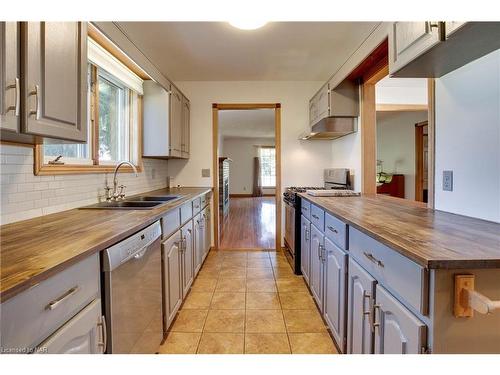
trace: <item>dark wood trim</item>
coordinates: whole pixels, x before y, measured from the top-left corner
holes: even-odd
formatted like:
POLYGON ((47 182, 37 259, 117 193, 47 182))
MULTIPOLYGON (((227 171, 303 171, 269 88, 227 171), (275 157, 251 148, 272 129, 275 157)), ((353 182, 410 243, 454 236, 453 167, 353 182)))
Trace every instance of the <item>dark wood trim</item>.
POLYGON ((424 134, 423 131, 424 126, 428 125, 428 120, 420 123, 415 124, 415 187, 415 200, 418 201, 423 202, 423 179, 424 161, 422 156, 423 152, 423 138, 424 134))
POLYGON ((20 147, 34 148, 35 146, 34 144, 30 143, 25 143, 10 141, 4 140, 0 140, 0 144, 3 145, 15 146, 20 147))
POLYGON ((404 112, 423 111, 427 111, 428 109, 428 105, 426 104, 376 104, 376 111, 395 112, 393 111, 400 112, 404 112))
POLYGON ((213 197, 213 202, 214 206, 212 211, 214 218, 214 249, 217 250, 219 249, 219 230, 220 226, 219 201, 219 168, 218 164, 219 160, 218 155, 218 109, 216 104, 212 104, 212 156, 213 166, 212 164, 213 186, 214 190, 213 197))
POLYGON ((211 108, 215 108, 219 110, 242 110, 263 109, 272 109, 281 108, 280 103, 213 103, 211 108))
POLYGON ((431 78, 427 80, 428 84, 428 198, 427 207, 433 209, 435 208, 435 80, 431 78))

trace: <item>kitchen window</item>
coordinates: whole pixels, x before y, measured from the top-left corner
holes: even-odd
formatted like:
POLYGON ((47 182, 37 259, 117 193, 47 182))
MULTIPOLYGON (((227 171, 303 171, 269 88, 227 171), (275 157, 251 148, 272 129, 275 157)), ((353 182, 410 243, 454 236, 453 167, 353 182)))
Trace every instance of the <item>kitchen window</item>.
POLYGON ((261 172, 261 181, 262 187, 267 188, 274 188, 276 185, 276 152, 275 147, 268 147, 264 146, 259 148, 259 153, 261 172))
POLYGON ((78 144, 62 143, 56 140, 45 139, 43 145, 36 146, 35 169, 36 174, 96 173, 112 171, 118 161, 127 160, 140 167, 140 147, 139 143, 140 135, 142 95, 142 79, 95 41, 89 37, 88 44, 88 68, 87 72, 88 82, 88 139, 86 144, 78 144))

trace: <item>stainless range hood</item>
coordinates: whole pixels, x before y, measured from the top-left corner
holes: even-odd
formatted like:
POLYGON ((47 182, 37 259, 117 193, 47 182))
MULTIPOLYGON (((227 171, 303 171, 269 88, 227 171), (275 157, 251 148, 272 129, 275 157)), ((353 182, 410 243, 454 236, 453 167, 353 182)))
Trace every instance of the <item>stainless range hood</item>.
MULTIPOLYGON (((326 113, 329 115, 317 120, 311 127, 309 132, 302 135, 299 139, 306 140, 331 140, 339 138, 343 136, 357 132, 358 128, 359 106, 359 92, 360 88, 358 84, 348 80, 344 80, 333 89, 328 89, 328 109, 324 109, 322 113, 326 113)), ((313 97, 312 101, 316 98, 313 97)), ((317 105, 321 105, 319 102, 317 105)))
POLYGON ((313 126, 310 133, 304 135, 301 139, 308 140, 331 140, 339 138, 343 136, 357 132, 357 117, 339 117, 334 116, 328 117, 322 119, 313 126))

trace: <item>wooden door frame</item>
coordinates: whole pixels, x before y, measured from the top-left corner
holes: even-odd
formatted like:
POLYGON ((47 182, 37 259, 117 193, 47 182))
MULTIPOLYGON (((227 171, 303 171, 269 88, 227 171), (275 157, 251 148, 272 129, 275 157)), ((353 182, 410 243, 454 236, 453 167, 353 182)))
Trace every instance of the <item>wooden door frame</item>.
POLYGON ((275 250, 281 249, 281 212, 282 208, 281 201, 281 103, 212 103, 212 147, 213 169, 213 180, 214 192, 213 196, 214 208, 214 249, 218 250, 220 242, 219 235, 219 178, 218 155, 219 144, 218 143, 218 118, 219 110, 244 110, 267 109, 274 109, 275 113, 275 136, 276 164, 275 209, 276 224, 275 233, 275 250))
POLYGON ((428 122, 427 120, 415 124, 415 200, 423 202, 423 179, 422 181, 423 173, 423 160, 422 156, 423 152, 423 139, 424 135, 423 130, 424 126, 428 126, 428 122))
MULTIPOLYGON (((376 109, 375 86, 380 80, 389 75, 389 68, 388 62, 368 76, 363 78, 363 82, 361 85, 361 117, 360 121, 361 133, 361 152, 362 186, 362 193, 368 195, 376 195, 376 162, 377 158, 376 153, 376 109)), ((427 207, 434 208, 434 203, 435 185, 434 181, 435 159, 435 80, 430 77, 427 81, 428 91, 428 103, 427 107, 428 117, 428 187, 428 200, 427 207)))

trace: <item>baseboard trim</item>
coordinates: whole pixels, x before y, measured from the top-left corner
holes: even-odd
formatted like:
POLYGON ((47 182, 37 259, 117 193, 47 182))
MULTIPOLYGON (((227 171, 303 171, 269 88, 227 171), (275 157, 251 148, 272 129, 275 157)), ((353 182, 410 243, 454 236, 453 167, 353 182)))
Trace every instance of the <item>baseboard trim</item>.
MULTIPOLYGON (((230 194, 229 197, 232 198, 240 198, 249 197, 253 197, 253 195, 251 194, 230 194)), ((275 194, 264 194, 261 196, 266 197, 273 197, 277 195, 275 194)))

